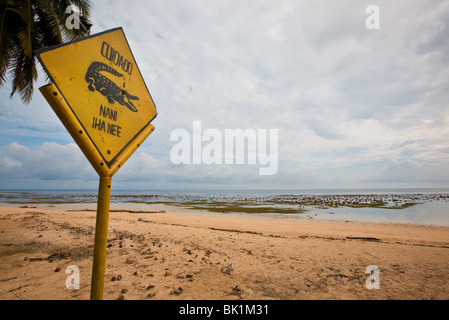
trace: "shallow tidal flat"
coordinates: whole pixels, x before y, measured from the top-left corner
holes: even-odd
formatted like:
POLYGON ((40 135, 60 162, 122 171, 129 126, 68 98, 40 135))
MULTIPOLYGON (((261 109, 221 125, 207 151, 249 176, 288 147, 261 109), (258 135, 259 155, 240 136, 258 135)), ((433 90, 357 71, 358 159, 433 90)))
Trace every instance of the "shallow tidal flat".
POLYGON ((267 213, 290 214, 299 214, 307 212, 314 209, 323 209, 343 207, 358 208, 402 209, 432 201, 448 201, 449 195, 445 194, 385 194, 381 195, 374 194, 370 195, 286 195, 229 197, 189 197, 171 202, 170 204, 198 210, 205 210, 218 213, 267 213))

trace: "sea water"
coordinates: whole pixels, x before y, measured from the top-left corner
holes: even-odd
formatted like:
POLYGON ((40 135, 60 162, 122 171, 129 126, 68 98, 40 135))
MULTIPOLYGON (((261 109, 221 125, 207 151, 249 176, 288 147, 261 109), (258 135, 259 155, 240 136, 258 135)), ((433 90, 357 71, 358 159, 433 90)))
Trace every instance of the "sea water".
MULTIPOLYGON (((406 223, 430 225, 449 226, 449 188, 444 189, 326 189, 304 190, 167 190, 158 191, 126 190, 112 190, 111 199, 111 207, 131 209, 160 209, 164 205, 183 207, 185 203, 193 204, 198 203, 204 204, 210 203, 212 207, 215 202, 241 205, 242 207, 261 208, 268 207, 273 208, 273 214, 276 214, 276 208, 282 209, 296 208, 298 213, 288 213, 292 215, 312 219, 398 223, 406 223), (358 199, 364 196, 377 197, 392 199, 397 198, 404 202, 413 202, 414 205, 400 209, 395 208, 395 203, 391 203, 386 208, 366 206, 358 207, 343 205, 325 206, 301 206, 302 199, 311 197, 318 199, 338 196, 358 199)), ((62 205, 77 209, 84 208, 92 209, 96 207, 97 195, 97 190, 0 190, 0 204, 11 206, 29 206, 38 205, 55 206, 62 205)), ((195 209, 195 205, 191 206, 195 209)))

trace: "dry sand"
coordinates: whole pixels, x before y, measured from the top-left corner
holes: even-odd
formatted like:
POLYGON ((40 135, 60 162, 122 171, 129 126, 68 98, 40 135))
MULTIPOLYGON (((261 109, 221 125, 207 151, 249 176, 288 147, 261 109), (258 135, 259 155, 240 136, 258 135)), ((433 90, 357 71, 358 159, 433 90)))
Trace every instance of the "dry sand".
MULTIPOLYGON (((110 212, 108 247, 104 299, 151 300, 183 299, 202 300, 323 299, 449 299, 449 227, 308 220, 303 218, 271 215, 213 215, 178 212, 174 209, 164 213, 157 214, 110 212), (366 285, 368 275, 365 268, 373 264, 380 268, 380 289, 367 290, 366 285)), ((0 300, 34 299, 41 300, 89 300, 95 221, 95 212, 70 212, 60 207, 16 208, 0 207, 0 300), (80 271, 80 290, 66 289, 66 267, 76 265, 80 271)))

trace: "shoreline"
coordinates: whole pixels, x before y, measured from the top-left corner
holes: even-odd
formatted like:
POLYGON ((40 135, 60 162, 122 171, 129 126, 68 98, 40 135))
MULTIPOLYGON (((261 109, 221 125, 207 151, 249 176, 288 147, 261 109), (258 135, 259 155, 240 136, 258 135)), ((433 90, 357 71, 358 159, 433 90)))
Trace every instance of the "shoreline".
MULTIPOLYGON (((350 222, 299 218, 294 216, 262 214, 250 215, 212 214, 189 212, 172 212, 166 209, 166 213, 146 213, 110 212, 108 247, 104 299, 153 300, 263 300, 270 299, 293 300, 326 299, 449 299, 449 291, 449 227, 409 224, 350 222), (365 284, 367 278, 366 267, 376 265, 380 270, 380 290, 368 290, 365 284)), ((89 300, 95 218, 95 212, 77 211, 65 204, 53 207, 21 208, 9 206, 0 206, 0 300, 28 299, 47 300, 89 300), (79 266, 81 289, 67 290, 65 283, 68 276, 65 271, 69 265, 79 266)), ((121 203, 119 208, 111 203, 111 210, 132 210, 133 206, 121 203)))
MULTIPOLYGON (((418 213, 409 212, 407 208, 403 209, 358 207, 356 208, 343 206, 332 208, 317 208, 305 210, 301 213, 251 212, 242 211, 238 212, 229 211, 225 212, 192 206, 183 206, 175 204, 137 202, 127 201, 123 202, 119 201, 111 201, 110 206, 110 211, 161 211, 184 214, 213 215, 223 216, 227 217, 232 216, 242 217, 249 216, 254 216, 278 218, 294 218, 307 220, 330 221, 390 224, 399 224, 424 226, 449 227, 449 216, 445 214, 444 218, 435 218, 425 221, 426 216, 420 217, 420 215, 433 209, 420 207, 418 205, 429 205, 429 203, 425 204, 420 203, 415 206, 421 209, 418 213)), ((72 211, 96 211, 97 207, 97 202, 82 202, 66 202, 62 203, 34 202, 29 203, 19 202, 0 202, 0 207, 7 207, 12 208, 52 210, 56 209, 72 211)))
MULTIPOLYGON (((376 190, 328 190, 334 193, 322 193, 326 190, 305 192, 255 191, 244 191, 240 193, 233 191, 211 191, 199 194, 195 192, 179 191, 164 192, 122 191, 115 191, 111 196, 111 209, 122 207, 134 210, 152 210, 156 206, 163 210, 166 206, 170 211, 209 214, 226 214, 259 215, 263 214, 296 216, 311 219, 339 221, 353 221, 383 223, 404 223, 435 226, 449 226, 449 194, 448 190, 422 189, 412 189, 396 190, 380 189, 376 190)), ((75 208, 85 205, 84 209, 95 210, 98 196, 97 192, 80 190, 71 192, 62 190, 24 191, 5 191, 0 191, 0 206, 37 207, 47 206, 63 208, 69 206, 75 208)))

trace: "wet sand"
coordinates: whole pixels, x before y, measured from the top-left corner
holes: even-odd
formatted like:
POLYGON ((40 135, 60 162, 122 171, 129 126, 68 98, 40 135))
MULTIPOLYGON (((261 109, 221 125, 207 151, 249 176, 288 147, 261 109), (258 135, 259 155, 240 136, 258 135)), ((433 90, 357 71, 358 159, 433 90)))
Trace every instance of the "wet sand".
MULTIPOLYGON (((104 299, 155 300, 190 299, 195 300, 260 300, 271 299, 294 300, 325 299, 449 299, 449 227, 316 220, 282 215, 217 215, 180 212, 178 208, 169 208, 166 213, 146 213, 110 212, 104 299), (367 290, 366 281, 370 275, 365 270, 370 264, 380 268, 379 289, 367 290)), ((6 206, 0 208, 0 300, 89 300, 95 226, 95 211, 70 211, 62 207, 19 208, 6 206), (66 267, 76 265, 80 272, 80 290, 66 289, 66 267)))

